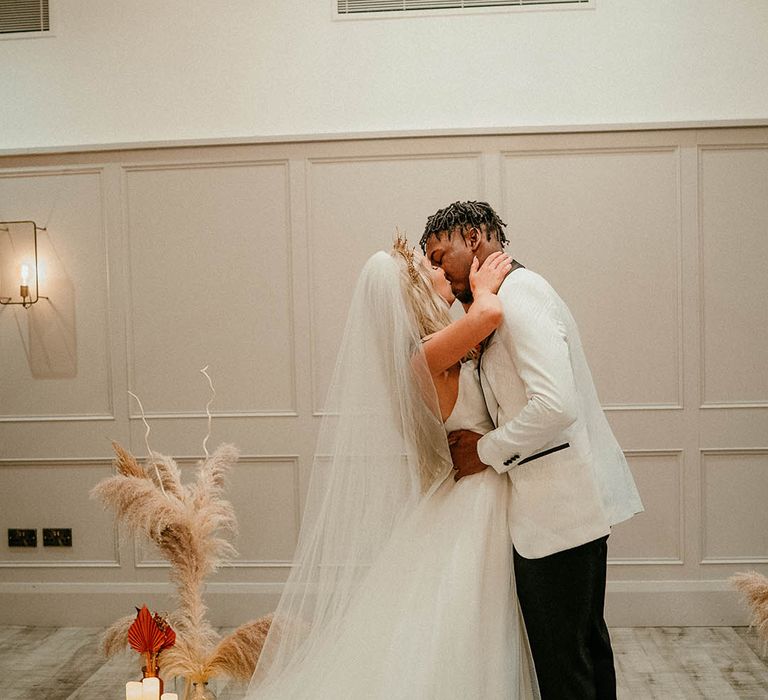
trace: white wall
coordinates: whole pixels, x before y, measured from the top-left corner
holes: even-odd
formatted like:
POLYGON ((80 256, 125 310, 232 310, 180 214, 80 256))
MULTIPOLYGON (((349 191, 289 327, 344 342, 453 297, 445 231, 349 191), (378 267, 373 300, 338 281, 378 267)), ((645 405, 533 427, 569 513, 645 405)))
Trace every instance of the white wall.
POLYGON ((635 474, 646 511, 614 529, 609 545, 608 621, 616 626, 745 624, 749 616, 727 577, 750 568, 768 574, 768 314, 768 127, 592 133, 369 139, 126 150, 0 157, 0 213, 10 220, 33 219, 48 226, 41 244, 44 300, 30 309, 0 307, 0 624, 104 625, 145 601, 152 609, 167 609, 167 572, 153 549, 117 536, 112 515, 87 497, 91 486, 112 473, 110 440, 117 440, 138 456, 146 455, 143 423, 128 389, 141 397, 151 428, 151 448, 180 458, 188 479, 202 448, 208 385, 197 370, 208 364, 217 389, 210 447, 232 441, 242 452, 228 491, 240 524, 237 561, 211 579, 207 594, 216 624, 235 625, 274 608, 295 546, 319 420, 355 279, 372 251, 388 246, 396 224, 416 239, 429 213, 458 198, 490 200, 507 223, 511 254, 552 282, 574 312, 606 414, 635 474), (72 548, 9 548, 5 539, 10 528, 72 528, 72 548))
POLYGON ((173 0, 54 0, 56 37, 0 41, 0 149, 226 137, 492 127, 524 127, 710 120, 765 119, 768 115, 768 3, 761 0, 597 0, 595 10, 537 11, 333 22, 331 0, 229 0, 225 3, 173 0))

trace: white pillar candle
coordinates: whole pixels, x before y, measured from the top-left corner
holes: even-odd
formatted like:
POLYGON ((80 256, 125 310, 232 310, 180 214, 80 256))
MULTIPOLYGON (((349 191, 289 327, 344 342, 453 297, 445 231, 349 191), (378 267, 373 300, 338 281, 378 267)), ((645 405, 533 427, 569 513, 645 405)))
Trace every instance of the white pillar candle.
POLYGON ((169 693, 163 693, 161 696, 160 700, 178 700, 178 696, 176 693, 172 693, 168 692, 169 693))
POLYGON ((142 680, 142 700, 159 700, 160 696, 160 682, 158 677, 147 677, 142 680))
POLYGON ((130 681, 126 683, 126 700, 142 700, 142 683, 138 681, 130 681))

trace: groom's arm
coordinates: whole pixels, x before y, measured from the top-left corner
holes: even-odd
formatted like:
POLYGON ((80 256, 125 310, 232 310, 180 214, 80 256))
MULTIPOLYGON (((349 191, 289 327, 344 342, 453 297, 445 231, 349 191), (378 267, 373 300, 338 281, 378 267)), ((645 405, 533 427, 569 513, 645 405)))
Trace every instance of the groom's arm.
MULTIPOLYGON (((477 451, 480 461, 491 466, 499 473, 507 472, 518 463, 535 454, 551 443, 577 419, 576 394, 566 333, 556 314, 555 307, 548 287, 532 279, 505 287, 500 295, 504 310, 504 325, 497 332, 497 342, 502 342, 524 385, 528 401, 521 411, 512 419, 483 436, 477 443, 477 451)), ((503 385, 493 389, 503 394, 503 385)))

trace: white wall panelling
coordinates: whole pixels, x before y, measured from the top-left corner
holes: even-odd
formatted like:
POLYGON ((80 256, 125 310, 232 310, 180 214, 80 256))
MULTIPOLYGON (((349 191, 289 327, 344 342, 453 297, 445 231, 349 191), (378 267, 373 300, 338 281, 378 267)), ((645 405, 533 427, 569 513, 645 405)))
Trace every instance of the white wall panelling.
POLYGON ((0 171, 0 220, 32 220, 48 230, 38 233, 40 264, 40 295, 51 297, 26 310, 16 306, 0 306, 0 353, 3 358, 3 371, 0 375, 0 421, 112 420, 113 406, 108 310, 109 296, 107 245, 104 217, 104 200, 101 167, 30 168, 0 171), (68 365, 64 375, 49 381, 50 369, 56 370, 62 359, 68 365))
POLYGON ((760 564, 768 564, 768 511, 765 507, 765 498, 768 493, 768 448, 756 449, 724 449, 701 450, 701 490, 702 516, 701 539, 702 564, 737 564, 741 566, 760 564))
POLYGON ((577 318, 601 399, 607 409, 682 408, 682 365, 679 148, 638 147, 634 148, 531 150, 503 153, 503 208, 514 250, 523 262, 537 269, 546 268, 546 276, 568 303, 577 318), (635 358, 628 373, 626 357, 635 358), (590 278, 586 285, 578 271, 590 278))
POLYGON ((702 299, 702 400, 704 408, 768 407, 768 306, 765 302, 768 297, 768 235, 768 148, 765 144, 703 145, 699 152, 700 287, 702 299))
POLYGON ((371 158, 365 157, 310 159, 307 190, 310 239, 309 264, 313 382, 314 414, 321 414, 352 292, 360 269, 372 252, 389 246, 397 228, 406 233, 413 246, 417 244, 423 230, 425 217, 447 203, 459 199, 475 199, 483 197, 483 165, 480 154, 471 152, 450 154, 418 154, 371 158))
MULTIPOLYGON (((297 456, 286 455, 282 456, 241 456, 230 474, 224 497, 232 503, 240 529, 234 543, 239 555, 226 568, 260 568, 277 569, 289 567, 297 541, 300 524, 299 464, 297 456), (247 523, 259 523, 258 527, 242 527, 247 523)), ((136 564, 137 568, 152 567, 167 568, 168 564, 159 554, 154 546, 143 543, 137 539, 135 548, 136 564)), ((180 458, 176 460, 184 475, 197 460, 193 458, 180 458)))
POLYGON ((645 451, 624 451, 643 499, 645 511, 626 522, 614 527, 610 537, 610 553, 609 564, 614 565, 664 565, 669 564, 680 565, 684 563, 685 542, 684 531, 684 489, 683 450, 649 450, 645 451))
POLYGON ((0 531, 4 539, 0 542, 0 568, 42 569, 61 568, 119 568, 121 564, 117 530, 111 514, 104 512, 100 504, 89 499, 89 490, 100 481, 114 472, 109 461, 94 459, 53 459, 49 460, 0 460, 0 492, 3 496, 0 511, 0 531), (37 529, 37 548, 8 548, 7 533, 9 528, 37 529), (43 547, 43 528, 72 528, 73 547, 43 547))
POLYGON ((126 226, 130 250, 130 385, 142 400, 148 415, 154 418, 202 417, 207 396, 207 385, 188 381, 206 364, 216 379, 219 395, 213 410, 219 415, 240 416, 295 415, 295 382, 294 373, 288 164, 284 161, 268 162, 193 163, 125 167, 126 226))
MULTIPOLYGON (((578 320, 601 398, 636 476, 647 512, 615 528, 610 541, 608 607, 611 624, 739 624, 747 613, 727 584, 728 575, 747 566, 768 573, 767 525, 759 499, 767 486, 768 385, 764 380, 767 317, 758 302, 768 293, 764 281, 768 128, 744 128, 337 140, 0 156, 0 213, 10 204, 44 218, 59 182, 76 185, 55 209, 49 230, 74 284, 80 353, 76 379, 34 379, 23 374, 26 361, 15 322, 0 314, 0 341, 4 355, 0 402, 0 477, 10 486, 0 491, 2 527, 43 526, 37 507, 59 507, 56 527, 74 523, 78 552, 3 553, 2 620, 38 620, 55 609, 39 599, 52 594, 96 624, 106 624, 131 601, 131 585, 163 587, 168 572, 152 548, 113 541, 112 516, 86 500, 92 480, 109 472, 109 439, 117 439, 141 456, 146 450, 139 412, 124 393, 128 387, 141 396, 152 428, 151 448, 172 455, 198 454, 205 431, 206 381, 197 371, 207 363, 217 389, 211 445, 232 441, 245 455, 233 470, 230 491, 240 526, 239 559, 212 580, 216 621, 238 623, 271 609, 295 545, 320 414, 352 288, 364 259, 388 245, 397 226, 416 244, 428 214, 456 199, 489 199, 507 222, 512 255, 547 278, 568 302, 578 320), (86 604, 91 595, 100 596, 102 620, 86 604), (110 537, 92 541, 89 528, 110 537)), ((181 457, 185 473, 193 459, 181 457)))

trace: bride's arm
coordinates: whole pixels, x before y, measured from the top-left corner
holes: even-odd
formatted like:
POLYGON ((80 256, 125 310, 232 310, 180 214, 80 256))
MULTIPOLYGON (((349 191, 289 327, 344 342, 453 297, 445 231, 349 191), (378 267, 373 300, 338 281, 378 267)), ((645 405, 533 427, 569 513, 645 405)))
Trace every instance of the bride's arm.
POLYGON ((426 360, 431 374, 436 375, 456 364, 468 352, 496 329, 503 321, 503 311, 501 303, 496 294, 503 280, 511 268, 511 260, 503 253, 492 253, 480 268, 475 258, 470 271, 469 280, 474 300, 465 315, 448 326, 425 339, 423 346, 426 360))

